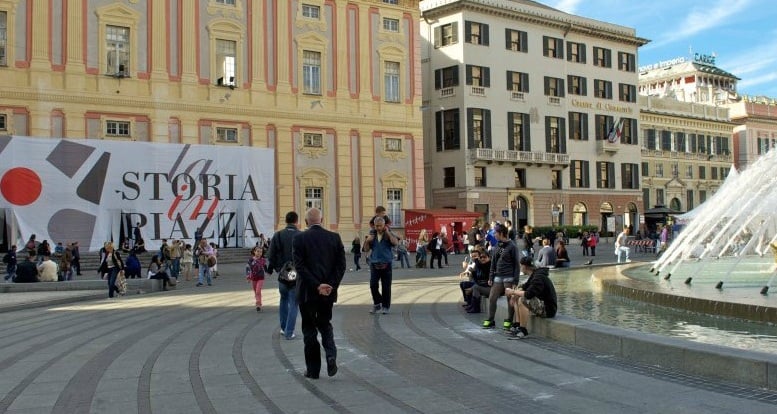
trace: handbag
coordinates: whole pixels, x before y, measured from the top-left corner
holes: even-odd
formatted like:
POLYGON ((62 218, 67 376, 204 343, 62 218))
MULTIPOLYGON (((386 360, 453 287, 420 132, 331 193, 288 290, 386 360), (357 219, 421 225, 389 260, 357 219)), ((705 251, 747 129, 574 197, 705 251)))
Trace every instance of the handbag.
POLYGON ((216 260, 215 256, 208 256, 207 261, 207 265, 208 267, 212 267, 216 265, 216 260))
POLYGON ((119 294, 120 295, 124 295, 126 292, 127 285, 124 270, 120 270, 117 275, 116 281, 115 282, 115 286, 119 294))
POLYGON ((295 282, 297 278, 297 273, 292 261, 287 261, 282 268, 279 273, 279 280, 286 282, 295 282))

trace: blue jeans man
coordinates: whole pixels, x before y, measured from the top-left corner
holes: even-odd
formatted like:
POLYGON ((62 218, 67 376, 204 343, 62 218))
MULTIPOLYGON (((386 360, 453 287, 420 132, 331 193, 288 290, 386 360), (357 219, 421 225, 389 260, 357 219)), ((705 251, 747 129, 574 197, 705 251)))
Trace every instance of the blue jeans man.
POLYGON ((172 263, 171 268, 171 277, 178 278, 180 274, 180 267, 181 259, 182 258, 179 257, 171 259, 172 263))
POLYGON ((279 313, 281 332, 285 337, 287 339, 292 339, 295 337, 294 333, 298 311, 296 297, 296 284, 289 284, 279 281, 278 285, 280 297, 279 309, 279 313))
POLYGON ((6 270, 7 268, 7 274, 4 279, 7 281, 9 281, 9 279, 12 283, 16 275, 16 264, 8 264, 6 270))
POLYGON ((116 286, 116 282, 118 274, 120 270, 118 267, 112 267, 108 269, 108 274, 107 278, 108 282, 108 294, 110 298, 114 298, 114 293, 118 293, 118 289, 116 286))
POLYGON ((402 269, 403 268, 408 267, 406 268, 411 268, 408 251, 406 250, 402 251, 401 249, 398 253, 402 269))
POLYGON ((207 265, 207 263, 201 263, 199 267, 198 282, 196 286, 203 286, 206 280, 208 286, 212 286, 212 277, 210 269, 207 265))
POLYGON ((373 301, 373 309, 371 313, 376 313, 381 312, 388 315, 391 304, 392 265, 391 263, 370 263, 371 274, 370 283, 370 288, 373 301), (380 281, 380 290, 378 285, 380 281))

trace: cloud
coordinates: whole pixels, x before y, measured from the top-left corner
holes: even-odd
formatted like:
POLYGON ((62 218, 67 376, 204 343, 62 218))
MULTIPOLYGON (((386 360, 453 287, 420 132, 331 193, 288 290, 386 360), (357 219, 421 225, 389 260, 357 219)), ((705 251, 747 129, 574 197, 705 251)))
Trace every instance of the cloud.
POLYGON ((683 21, 679 22, 675 27, 680 28, 675 31, 667 30, 668 34, 649 45, 648 47, 654 48, 686 39, 706 30, 719 27, 732 16, 738 13, 744 9, 750 4, 752 0, 719 0, 711 7, 705 4, 705 6, 692 9, 683 21))
POLYGON ((557 3, 554 7, 555 8, 570 14, 575 14, 579 5, 583 0, 562 0, 557 3))
MULTIPOLYGON (((770 72, 753 77, 749 77, 740 81, 737 85, 737 88, 741 91, 747 89, 751 89, 755 86, 769 83, 773 83, 777 78, 777 72, 770 72)), ((759 92, 752 92, 750 93, 761 95, 771 95, 775 92, 771 89, 763 90, 762 88, 758 88, 762 90, 759 92)))

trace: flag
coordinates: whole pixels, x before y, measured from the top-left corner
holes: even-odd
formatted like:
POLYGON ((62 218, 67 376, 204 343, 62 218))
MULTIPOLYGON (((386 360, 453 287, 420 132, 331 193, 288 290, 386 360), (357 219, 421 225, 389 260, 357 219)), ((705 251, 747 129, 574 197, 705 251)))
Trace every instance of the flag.
POLYGON ((623 130, 623 126, 624 120, 621 118, 613 124, 611 129, 608 134, 607 138, 608 142, 613 143, 617 143, 621 138, 623 130))

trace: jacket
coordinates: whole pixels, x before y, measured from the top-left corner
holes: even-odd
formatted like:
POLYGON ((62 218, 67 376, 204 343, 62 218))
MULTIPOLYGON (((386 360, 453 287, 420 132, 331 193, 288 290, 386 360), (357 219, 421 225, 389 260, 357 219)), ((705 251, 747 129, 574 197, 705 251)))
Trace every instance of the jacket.
POLYGON ((292 244, 293 262, 297 273, 296 292, 298 303, 306 303, 316 301, 330 302, 337 302, 337 291, 345 272, 346 266, 344 246, 338 234, 327 230, 318 225, 313 225, 305 231, 298 233, 293 239, 292 244), (333 287, 330 296, 321 296, 318 292, 318 287, 322 284, 327 284, 333 287))
MULTIPOLYGON (((294 224, 288 224, 285 228, 279 231, 275 232, 271 240, 269 250, 267 257, 269 263, 267 267, 269 273, 272 273, 273 270, 279 273, 283 267, 288 262, 293 261, 292 248, 294 236, 301 232, 294 224)), ((296 282, 287 282, 279 278, 278 282, 291 286, 296 282)))
POLYGON ((557 297, 554 285, 549 278, 549 270, 545 267, 535 269, 528 279, 522 286, 524 292, 524 299, 531 299, 536 297, 544 302, 547 317, 554 317, 557 312, 557 297))

